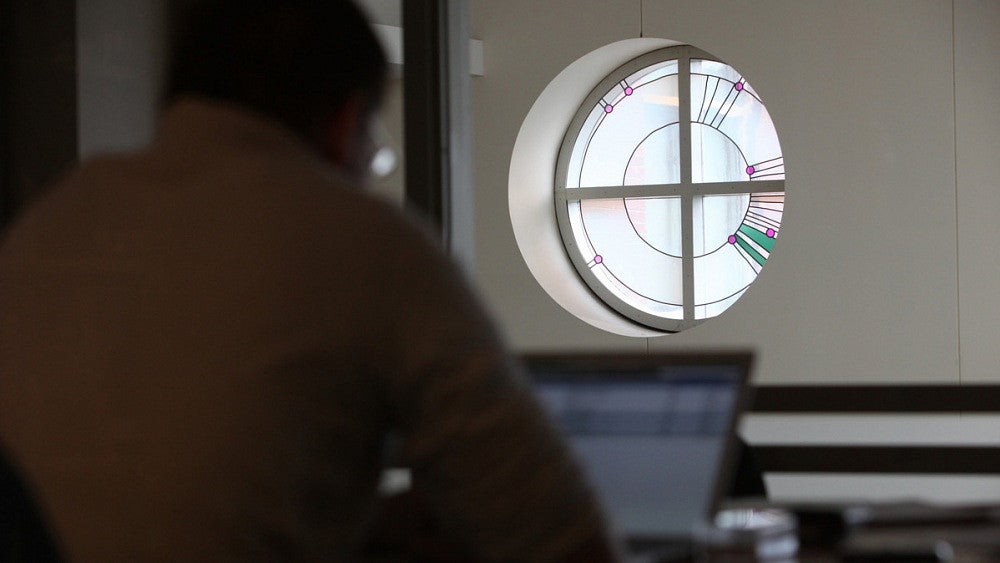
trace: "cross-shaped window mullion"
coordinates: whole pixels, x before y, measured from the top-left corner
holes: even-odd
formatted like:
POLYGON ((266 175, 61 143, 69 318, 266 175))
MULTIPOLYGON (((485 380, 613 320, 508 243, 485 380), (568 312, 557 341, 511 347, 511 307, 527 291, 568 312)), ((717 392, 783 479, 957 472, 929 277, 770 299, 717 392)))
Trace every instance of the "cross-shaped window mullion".
POLYGON ((762 180, 757 181, 697 183, 662 184, 588 187, 570 187, 557 189, 557 194, 569 201, 589 199, 630 198, 719 195, 754 193, 775 193, 784 191, 784 180, 762 180))
MULTIPOLYGON (((692 173, 691 106, 691 54, 689 49, 682 47, 678 61, 678 101, 679 145, 680 181, 681 186, 693 186, 692 173)), ((681 214, 683 319, 688 322, 693 321, 695 314, 694 302, 695 298, 694 269, 693 201, 695 196, 691 193, 681 194, 681 214)), ((669 158, 670 154, 663 157, 669 158)))

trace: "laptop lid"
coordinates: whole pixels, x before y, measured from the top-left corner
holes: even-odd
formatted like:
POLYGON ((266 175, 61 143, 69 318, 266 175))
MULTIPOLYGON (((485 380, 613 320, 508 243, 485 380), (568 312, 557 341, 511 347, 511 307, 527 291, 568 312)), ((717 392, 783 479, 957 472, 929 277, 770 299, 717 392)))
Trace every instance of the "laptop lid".
POLYGON ((522 357, 540 399, 558 427, 562 429, 602 501, 615 532, 628 539, 647 538, 689 538, 694 526, 712 516, 728 489, 732 475, 736 424, 748 398, 748 382, 754 355, 748 351, 634 354, 530 354, 522 357))

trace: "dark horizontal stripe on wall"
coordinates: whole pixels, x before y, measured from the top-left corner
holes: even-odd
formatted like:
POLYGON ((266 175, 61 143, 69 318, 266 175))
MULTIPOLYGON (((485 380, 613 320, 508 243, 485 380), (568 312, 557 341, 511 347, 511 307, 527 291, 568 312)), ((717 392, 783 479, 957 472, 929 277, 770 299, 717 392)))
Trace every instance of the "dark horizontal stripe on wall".
POLYGON ((753 404, 750 411, 756 413, 921 413, 994 412, 1000 414, 1000 385, 975 385, 965 386, 943 385, 926 385, 880 386, 760 386, 755 388, 753 404))
POLYGON ((1000 475, 1000 447, 872 446, 754 446, 753 451, 759 466, 765 472, 820 473, 890 473, 916 474, 973 474, 1000 475))

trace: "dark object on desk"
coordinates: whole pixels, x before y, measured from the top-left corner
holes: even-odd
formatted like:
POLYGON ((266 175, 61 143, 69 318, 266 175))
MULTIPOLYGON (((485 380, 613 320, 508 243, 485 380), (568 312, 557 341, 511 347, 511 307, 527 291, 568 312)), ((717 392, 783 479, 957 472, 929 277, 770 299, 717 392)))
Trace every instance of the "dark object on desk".
POLYGON ((451 534, 446 533, 438 517, 431 509, 428 499, 419 491, 411 489, 407 491, 384 498, 373 523, 371 533, 363 548, 363 562, 368 563, 405 563, 417 561, 425 563, 469 563, 477 560, 470 548, 460 542, 451 534))
POLYGON ((61 561, 53 539, 27 487, 5 455, 0 451, 0 561, 12 563, 53 563, 61 561))
POLYGON ((767 491, 762 472, 753 449, 741 438, 738 438, 736 451, 734 457, 736 462, 733 480, 728 496, 730 498, 743 498, 748 497, 767 498, 767 491))
POLYGON ((887 550, 885 551, 873 551, 869 553, 859 554, 844 554, 841 558, 842 563, 940 563, 947 560, 940 558, 934 551, 917 550, 906 552, 887 550))
POLYGON ((799 525, 798 533, 801 545, 809 548, 822 549, 833 549, 846 538, 847 528, 842 507, 818 505, 805 505, 788 507, 797 517, 799 525))
POLYGON ((847 507, 842 512, 846 533, 844 540, 837 545, 842 561, 848 562, 891 561, 924 562, 962 562, 997 561, 993 554, 1000 553, 1000 521, 996 506, 979 505, 959 506, 945 506, 917 503, 894 503, 847 507))

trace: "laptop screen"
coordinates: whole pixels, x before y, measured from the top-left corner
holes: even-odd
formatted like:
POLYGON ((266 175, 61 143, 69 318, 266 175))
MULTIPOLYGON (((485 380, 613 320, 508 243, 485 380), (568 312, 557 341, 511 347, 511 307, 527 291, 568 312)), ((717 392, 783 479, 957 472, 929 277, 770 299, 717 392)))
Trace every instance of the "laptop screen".
POLYGON ((751 360, 749 353, 728 353, 703 355, 577 356, 570 355, 526 356, 524 360, 535 383, 537 394, 558 427, 563 430, 602 500, 615 530, 625 538, 688 537, 696 523, 705 520, 716 506, 720 494, 728 487, 730 474, 727 460, 751 360))

